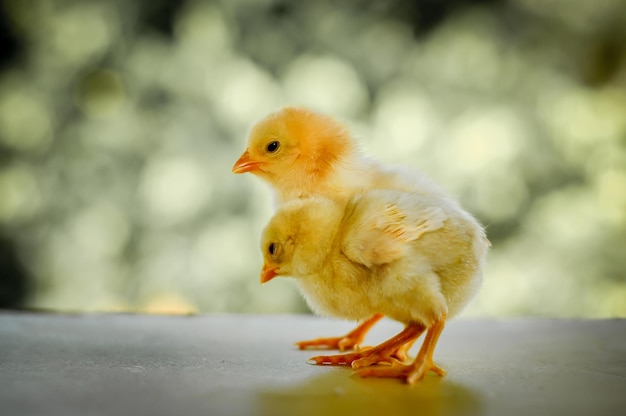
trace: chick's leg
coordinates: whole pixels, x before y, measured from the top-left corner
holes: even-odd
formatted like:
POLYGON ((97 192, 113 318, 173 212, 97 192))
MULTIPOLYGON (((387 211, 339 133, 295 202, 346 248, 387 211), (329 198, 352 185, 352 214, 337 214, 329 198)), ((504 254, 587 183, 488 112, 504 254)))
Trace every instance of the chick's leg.
POLYGON ((397 363, 398 361, 395 356, 398 352, 405 344, 414 342, 421 334, 425 328, 422 324, 411 324, 398 334, 390 339, 373 348, 361 351, 356 351, 351 353, 327 356, 319 356, 313 357, 307 361, 312 364, 323 365, 350 365, 354 368, 357 368, 379 363, 397 363))
POLYGON ((439 337, 445 325, 445 319, 439 319, 429 329, 418 355, 413 363, 408 365, 399 364, 384 368, 379 367, 375 368, 366 368, 358 371, 357 374, 364 377, 376 377, 399 378, 405 379, 407 383, 411 384, 422 379, 430 370, 442 377, 446 374, 445 370, 438 366, 433 361, 433 354, 439 337))
POLYGON ((407 361, 409 357, 408 353, 410 349, 413 345, 417 339, 415 339, 411 341, 404 344, 397 348, 397 350, 391 355, 395 358, 397 358, 399 362, 407 361))
POLYGON ((341 352, 349 349, 358 349, 366 334, 376 322, 383 318, 384 315, 380 314, 376 314, 363 322, 352 331, 346 335, 341 337, 321 338, 305 341, 301 341, 295 344, 301 349, 339 349, 341 352))

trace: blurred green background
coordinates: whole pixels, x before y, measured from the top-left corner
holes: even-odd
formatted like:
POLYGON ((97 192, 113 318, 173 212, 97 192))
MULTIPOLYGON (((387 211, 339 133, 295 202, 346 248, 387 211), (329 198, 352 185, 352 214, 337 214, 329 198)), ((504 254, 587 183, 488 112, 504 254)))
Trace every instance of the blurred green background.
POLYGON ((626 316, 626 3, 622 0, 456 0, 309 2, 263 0, 198 1, 0 0, 0 307, 76 311, 122 311, 172 313, 247 312, 308 312, 289 278, 260 287, 260 232, 274 209, 269 187, 251 175, 233 175, 230 168, 245 147, 247 130, 258 118, 287 104, 308 106, 348 122, 368 154, 385 162, 417 167, 443 185, 486 225, 493 245, 482 291, 468 309, 465 316, 539 315, 601 317, 626 316))

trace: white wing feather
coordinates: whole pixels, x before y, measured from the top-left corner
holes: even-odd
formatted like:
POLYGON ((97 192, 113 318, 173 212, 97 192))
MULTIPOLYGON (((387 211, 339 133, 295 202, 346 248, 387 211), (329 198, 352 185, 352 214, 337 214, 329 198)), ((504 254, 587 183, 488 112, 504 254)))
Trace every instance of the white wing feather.
POLYGON ((370 267, 389 263, 403 256, 408 248, 410 243, 420 238, 423 234, 441 229, 448 217, 442 208, 434 204, 432 198, 421 195, 399 191, 385 190, 373 190, 355 196, 350 202, 352 210, 344 220, 345 231, 343 235, 342 250, 346 256, 353 261, 370 267))

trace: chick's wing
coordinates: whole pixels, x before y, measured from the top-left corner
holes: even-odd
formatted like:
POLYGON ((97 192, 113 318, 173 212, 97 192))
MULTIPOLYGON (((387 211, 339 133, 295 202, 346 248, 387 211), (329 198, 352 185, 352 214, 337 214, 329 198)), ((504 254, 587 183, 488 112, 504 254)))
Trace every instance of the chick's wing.
POLYGON ((344 219, 344 231, 342 247, 343 253, 351 260, 369 267, 386 264, 398 259, 407 253, 410 242, 416 240, 425 233, 437 230, 444 226, 444 222, 448 217, 443 209, 436 204, 436 200, 418 194, 389 190, 372 190, 353 197, 348 205, 344 219))

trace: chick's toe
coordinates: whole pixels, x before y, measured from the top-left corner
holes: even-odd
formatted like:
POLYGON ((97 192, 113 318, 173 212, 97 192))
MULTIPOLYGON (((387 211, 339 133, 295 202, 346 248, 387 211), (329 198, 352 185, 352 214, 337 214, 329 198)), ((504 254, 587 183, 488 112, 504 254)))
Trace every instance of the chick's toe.
POLYGON ((366 350, 356 351, 351 353, 326 356, 316 356, 308 360, 309 363, 319 365, 349 365, 356 368, 385 363, 392 364, 399 362, 397 355, 404 351, 403 346, 407 344, 412 344, 421 334, 425 329, 423 325, 419 324, 410 324, 403 331, 390 339, 375 347, 366 350))
POLYGON ((355 350, 360 350, 362 341, 367 333, 376 322, 383 318, 383 314, 376 314, 363 322, 352 331, 345 336, 337 337, 320 338, 312 340, 302 341, 295 343, 301 349, 336 349, 343 351, 354 349, 355 350))
POLYGON ((363 377, 373 377, 400 378, 405 379, 407 383, 411 384, 420 380, 431 370, 439 376, 445 376, 446 372, 445 370, 433 362, 433 354, 440 334, 444 327, 445 319, 440 319, 433 324, 429 329, 417 357, 413 363, 406 365, 400 364, 396 364, 389 368, 379 367, 373 367, 367 368, 357 371, 357 374, 363 377))

